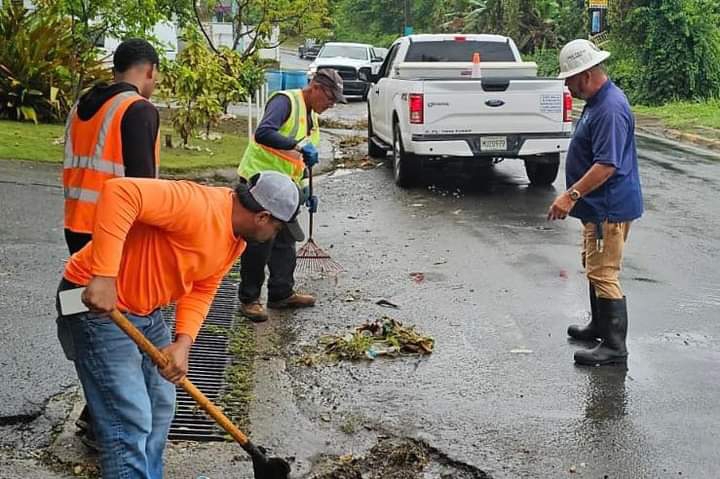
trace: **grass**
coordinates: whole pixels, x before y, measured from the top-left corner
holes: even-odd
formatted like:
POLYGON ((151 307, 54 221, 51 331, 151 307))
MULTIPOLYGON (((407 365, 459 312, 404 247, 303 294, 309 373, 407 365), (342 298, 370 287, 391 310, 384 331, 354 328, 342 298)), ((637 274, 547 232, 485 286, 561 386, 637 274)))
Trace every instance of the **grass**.
MULTIPOLYGON (((191 140, 191 146, 200 148, 200 151, 190 150, 177 147, 170 149, 165 147, 164 141, 165 135, 173 133, 169 124, 163 121, 161 125, 161 173, 179 173, 196 170, 236 167, 247 145, 247 137, 243 134, 224 132, 220 140, 213 141, 196 138, 191 140)), ((63 163, 63 144, 53 144, 64 136, 64 126, 60 124, 40 124, 0 121, 0 159, 24 160, 54 163, 63 163)), ((173 134, 173 142, 177 145, 180 141, 178 134, 173 134)))
POLYGON ((249 407, 253 398, 254 380, 254 361, 256 350, 255 332, 249 322, 240 318, 229 332, 229 340, 228 349, 232 359, 232 364, 226 371, 227 389, 218 404, 232 421, 241 428, 246 428, 249 420, 249 407))
POLYGON ((684 130, 690 129, 705 128, 720 129, 720 100, 711 100, 706 102, 675 102, 656 107, 640 106, 634 106, 634 110, 638 115, 656 118, 662 121, 667 127, 684 130))

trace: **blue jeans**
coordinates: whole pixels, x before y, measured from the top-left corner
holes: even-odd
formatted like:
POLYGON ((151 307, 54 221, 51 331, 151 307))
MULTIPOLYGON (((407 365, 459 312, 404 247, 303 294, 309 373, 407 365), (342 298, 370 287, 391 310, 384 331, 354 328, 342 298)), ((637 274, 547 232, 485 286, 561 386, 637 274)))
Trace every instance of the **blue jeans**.
MULTIPOLYGON (((58 335, 67 354, 71 352, 93 420, 93 424, 101 452, 102 475, 104 479, 163 479, 163 454, 175 406, 175 386, 163 378, 154 364, 108 316, 90 313, 76 315, 58 318, 58 335)), ((157 309, 148 316, 125 315, 152 343, 161 348, 171 344, 171 332, 157 309)))

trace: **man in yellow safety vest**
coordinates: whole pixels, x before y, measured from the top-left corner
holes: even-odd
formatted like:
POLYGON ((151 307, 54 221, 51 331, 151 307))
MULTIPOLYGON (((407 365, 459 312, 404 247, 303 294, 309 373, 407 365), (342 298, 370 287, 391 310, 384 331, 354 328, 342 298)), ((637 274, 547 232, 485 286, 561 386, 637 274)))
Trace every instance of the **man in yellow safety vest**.
MULTIPOLYGON (((318 163, 317 147, 320 141, 318 115, 338 103, 346 103, 343 93, 343 82, 337 71, 330 69, 320 69, 308 86, 301 90, 291 90, 276 92, 268 101, 265 112, 241 161, 238 170, 241 181, 246 181, 260 171, 277 171, 287 175, 301 187, 307 169, 318 163)), ((294 291, 294 272, 296 264, 296 242, 304 239, 302 231, 294 222, 284 228, 273 241, 265 243, 249 243, 241 259, 241 281, 239 289, 240 312, 253 322, 266 321, 269 315, 259 300, 262 286, 265 280, 265 266, 269 267, 268 294, 267 306, 274 309, 308 307, 315 305, 315 297, 294 291)), ((306 206, 314 213, 317 209, 317 197, 305 197, 306 206)))

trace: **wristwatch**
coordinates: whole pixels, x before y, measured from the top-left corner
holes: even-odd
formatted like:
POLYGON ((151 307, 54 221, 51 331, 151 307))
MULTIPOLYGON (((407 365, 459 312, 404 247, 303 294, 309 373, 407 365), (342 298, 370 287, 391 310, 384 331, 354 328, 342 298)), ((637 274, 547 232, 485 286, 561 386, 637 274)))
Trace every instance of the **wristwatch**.
POLYGON ((568 190, 568 193, 570 197, 573 201, 577 201, 581 198, 581 194, 578 190, 573 188, 573 189, 568 190))

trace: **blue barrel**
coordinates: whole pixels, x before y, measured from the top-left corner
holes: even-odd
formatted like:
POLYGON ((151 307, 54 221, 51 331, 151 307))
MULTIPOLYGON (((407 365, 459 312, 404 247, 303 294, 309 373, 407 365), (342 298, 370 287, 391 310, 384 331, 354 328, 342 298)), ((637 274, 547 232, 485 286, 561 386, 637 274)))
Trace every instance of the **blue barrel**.
POLYGON ((307 72, 303 71, 285 71, 282 73, 283 77, 283 89, 289 90, 292 89, 301 89, 305 87, 308 83, 307 72))
POLYGON ((283 84, 283 72, 279 71, 265 71, 265 77, 268 87, 268 93, 279 91, 284 89, 283 84))

